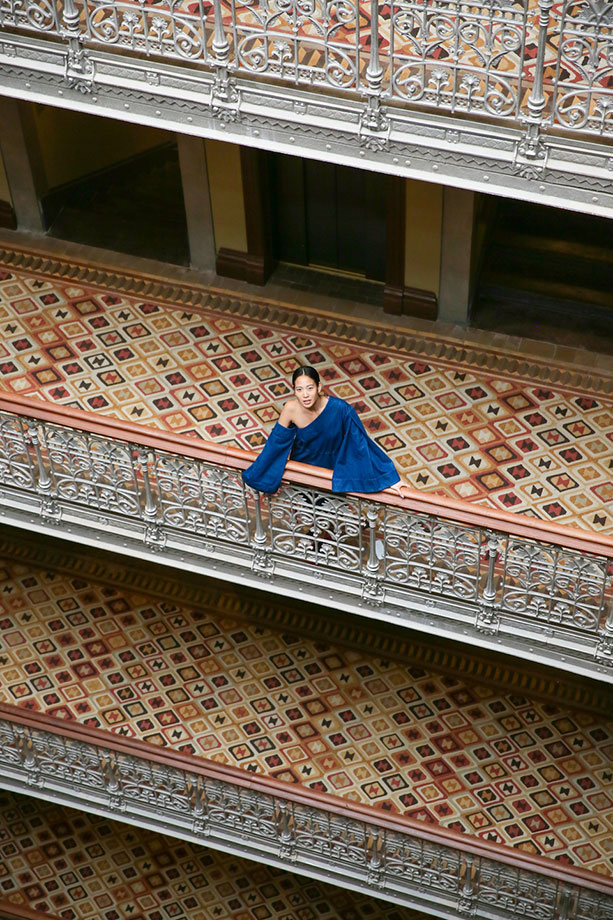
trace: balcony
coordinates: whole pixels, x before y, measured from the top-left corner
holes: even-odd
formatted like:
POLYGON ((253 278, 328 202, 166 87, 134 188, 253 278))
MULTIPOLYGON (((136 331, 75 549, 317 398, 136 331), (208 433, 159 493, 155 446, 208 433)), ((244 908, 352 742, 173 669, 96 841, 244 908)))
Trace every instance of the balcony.
POLYGON ((206 920, 217 917, 232 920, 248 917, 319 917, 323 920, 342 920, 350 909, 354 920, 371 920, 374 910, 377 920, 425 920, 425 915, 373 900, 367 895, 316 882, 312 879, 170 837, 157 835, 138 827, 128 829, 118 821, 104 819, 26 797, 4 793, 0 795, 0 833, 6 854, 0 909, 1 920, 71 920, 79 914, 111 919, 119 913, 155 920, 168 915, 181 920, 206 920))
POLYGON ((15 96, 211 137, 404 175, 608 215, 612 214, 610 137, 613 129, 613 90, 610 67, 613 21, 607 0, 555 3, 551 0, 484 0, 469 4, 453 0, 397 0, 385 5, 370 0, 341 0, 337 3, 209 0, 143 2, 3 0, 0 6, 0 91, 15 96))
POLYGON ((0 400, 0 475, 3 522, 142 558, 154 559, 175 567, 340 609, 380 622, 395 623, 609 681, 613 681, 613 547, 609 538, 462 502, 415 493, 409 498, 331 494, 330 472, 289 462, 284 488, 270 498, 245 488, 239 473, 255 458, 253 454, 151 429, 29 399, 1 395, 0 400))
POLYGON ((523 916, 536 903, 540 919, 610 920, 613 911, 606 790, 610 780, 610 694, 593 685, 522 671, 522 686, 489 684, 478 656, 467 656, 455 673, 445 668, 445 651, 426 663, 424 649, 384 637, 379 627, 365 630, 360 645, 353 626, 307 606, 288 624, 266 599, 238 603, 234 587, 194 583, 191 590, 170 576, 163 590, 155 573, 147 585, 140 566, 81 549, 65 551, 54 541, 30 542, 2 534, 2 654, 0 662, 0 785, 6 790, 55 803, 302 874, 434 916, 494 920, 523 916))
MULTIPOLYGON (((2 589, 16 629, 3 623, 0 686, 0 785, 7 790, 55 802, 287 869, 449 920, 471 915, 484 920, 505 920, 533 913, 542 920, 613 920, 613 904, 605 813, 609 772, 612 590, 611 537, 417 491, 409 498, 332 494, 329 473, 291 463, 281 492, 270 499, 244 488, 239 472, 254 458, 251 452, 45 401, 46 367, 34 399, 3 394, 0 404, 0 519, 23 533, 3 532, 2 555, 24 563, 39 531, 45 540, 37 571, 49 568, 52 600, 21 571, 22 598, 2 589), (203 608, 219 619, 236 616, 245 637, 233 639, 237 658, 273 622, 276 641, 295 630, 286 643, 295 661, 277 668, 282 693, 303 690, 317 700, 317 671, 305 671, 304 663, 326 669, 320 645, 337 640, 352 666, 355 647, 345 633, 339 638, 335 611, 348 611, 364 635, 360 665, 375 667, 375 658, 389 654, 395 668, 415 671, 382 690, 367 688, 374 717, 361 708, 355 727, 370 729, 382 695, 433 683, 417 713, 399 693, 387 713, 399 717, 398 746, 364 757, 358 766, 388 790, 371 802, 365 789, 333 787, 334 760, 318 789, 307 772, 317 756, 291 761, 307 716, 300 710, 272 750, 255 746, 277 723, 249 734, 245 725, 262 717, 247 715, 239 726, 248 755, 204 746, 221 729, 208 714, 226 715, 233 701, 208 709, 201 680, 182 675, 177 653, 188 655, 194 640, 179 633, 199 630, 203 608), (120 555, 162 564, 131 583, 134 592, 145 591, 145 608, 165 600, 168 609, 127 624, 161 639, 150 651, 120 623, 135 612, 130 606, 95 613, 106 589, 124 585, 120 555), (508 653, 507 698, 488 687, 488 712, 466 700, 465 687, 504 683, 498 673, 479 671, 482 649, 508 653), (455 639, 461 664, 437 683, 431 636, 455 639), (464 790, 469 804, 460 808, 443 784, 484 767, 492 771, 464 790), (469 735, 457 751, 444 746, 441 724, 460 717, 465 721, 448 725, 469 735), (425 744, 414 774, 407 763, 418 745, 407 733, 432 721, 424 736, 435 748, 425 744), (557 758, 570 761, 551 824, 541 831, 555 797, 557 758), (53 603, 74 601, 79 592, 93 595, 80 607, 58 607, 68 626, 57 626, 53 603), (433 822, 423 818, 438 772, 444 769, 433 822), (111 654, 94 647, 85 631, 92 626, 113 641, 111 654), (76 545, 85 546, 70 569, 73 580, 59 590, 56 583, 76 545), (52 658, 47 640, 75 654, 66 667, 52 658), (468 818, 489 808, 497 815, 490 825, 469 827, 468 818), (236 584, 250 587, 251 612, 236 606, 236 584), (136 676, 120 653, 141 656, 148 674, 136 676), (150 675, 158 685, 129 696, 131 686, 150 675), (262 768, 266 752, 285 759, 279 767, 262 768), (304 659, 293 652, 311 637, 313 651, 304 659), (418 633, 425 637, 417 655, 406 653, 418 633), (311 625, 293 615, 303 599, 311 625), (415 806, 401 802, 404 793, 424 794, 415 806), (86 687, 88 677, 99 678, 105 692, 86 687), (513 825, 507 840, 496 839, 502 825, 513 825), (183 590, 193 575, 195 591, 187 601, 183 590), (507 818, 505 808, 518 801, 517 815, 507 818), (546 675, 542 665, 555 665, 558 675, 546 675), (427 710, 438 699, 440 719, 427 710), (543 850, 528 850, 540 834, 543 850), (581 862, 576 850, 596 853, 581 862), (291 664, 305 672, 295 682, 291 664), (568 836, 559 849, 561 826, 568 836)), ((136 302, 79 285, 104 282, 77 265, 70 277, 71 297, 106 337, 112 331, 91 303, 105 294, 132 327, 136 302)), ((362 736, 344 732, 344 701, 329 716, 337 722, 316 737, 350 770, 362 736)), ((567 369, 551 365, 548 380, 563 381, 587 421, 591 404, 567 369)), ((138 280, 138 298, 163 299, 184 322, 192 321, 171 288, 164 296, 148 281, 138 280)), ((567 402, 533 382, 544 411, 555 404, 570 428, 577 422, 567 402)), ((18 354, 38 368, 39 347, 13 327, 18 354)), ((39 280, 56 272, 39 264, 29 294, 57 303, 39 280)), ((215 642, 232 638, 232 626, 195 660, 216 663, 221 653, 215 642)), ((15 353, 6 387, 23 385, 23 367, 15 353)), ((343 698, 346 669, 338 666, 333 689, 343 698)), ((367 681, 356 668, 350 679, 354 692, 367 681)), ((228 314, 216 317, 225 331, 237 335, 228 314)), ((194 329, 211 320, 209 301, 194 329)), ((242 682, 233 665, 226 672, 231 685, 242 682)), ((90 339, 79 326, 69 343, 90 339)), ((85 351, 99 368, 97 348, 85 351)), ((387 729, 372 734, 381 745, 387 729)), ((238 349, 255 347, 243 337, 238 349)))

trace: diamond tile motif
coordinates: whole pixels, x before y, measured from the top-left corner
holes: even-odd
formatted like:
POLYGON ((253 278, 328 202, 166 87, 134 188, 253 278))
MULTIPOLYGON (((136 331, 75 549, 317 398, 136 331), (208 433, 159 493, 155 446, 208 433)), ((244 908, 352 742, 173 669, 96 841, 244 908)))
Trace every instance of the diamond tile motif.
POLYGON ((198 610, 183 608, 77 578, 5 561, 0 577, 0 699, 4 702, 258 773, 346 798, 609 875, 613 874, 613 724, 585 711, 564 711, 554 704, 500 690, 356 649, 316 640, 198 610))
POLYGON ((298 920, 427 920, 426 915, 284 871, 89 814, 7 792, 0 792, 0 901, 41 912, 41 918, 50 913, 65 920, 120 920, 131 917, 146 920, 298 920))
POLYGON ((548 388, 523 378, 479 372, 450 361, 420 359, 342 342, 327 335, 314 337, 210 312, 200 315, 108 291, 0 268, 0 386, 5 390, 243 448, 259 450, 290 392, 288 379, 298 362, 316 365, 328 392, 351 401, 371 435, 393 458, 404 477, 417 489, 613 534, 613 400, 569 390, 548 388))

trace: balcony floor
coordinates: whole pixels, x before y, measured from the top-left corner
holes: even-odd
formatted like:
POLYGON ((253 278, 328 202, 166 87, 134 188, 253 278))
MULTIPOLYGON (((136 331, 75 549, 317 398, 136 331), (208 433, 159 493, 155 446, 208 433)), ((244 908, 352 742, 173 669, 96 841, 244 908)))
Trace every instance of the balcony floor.
POLYGON ((10 560, 10 542, 5 543, 0 588, 3 610, 0 622, 0 701, 168 748, 341 797, 604 874, 612 875, 611 831, 613 827, 613 724, 597 712, 556 704, 553 680, 549 700, 486 684, 478 658, 471 662, 473 677, 452 673, 441 655, 440 669, 423 665, 394 644, 398 659, 357 638, 355 627, 340 625, 333 643, 326 638, 326 614, 309 613, 322 623, 303 635, 271 623, 265 600, 254 606, 254 622, 232 618, 224 609, 236 610, 236 602, 201 588, 201 606, 194 608, 88 580, 86 565, 66 553, 65 574, 10 560))
POLYGON ((4 856, 0 869, 1 901, 40 912, 41 919, 50 914, 66 920, 85 920, 92 917, 107 920, 133 916, 143 920, 159 920, 163 917, 194 920, 282 920, 341 920, 350 916, 354 920, 428 920, 424 914, 390 905, 363 895, 209 849, 102 818, 19 795, 0 793, 0 851, 4 856))
MULTIPOLYGON (((414 334, 421 347, 415 351, 360 344, 326 333, 327 319, 301 315, 285 324, 257 321, 266 304, 230 290, 213 295, 211 309, 175 306, 87 283, 68 281, 30 271, 0 266, 1 385, 5 390, 230 445, 259 450, 289 393, 288 380, 298 361, 318 367, 327 391, 350 401, 357 408, 369 433, 392 457, 401 473, 415 488, 609 534, 613 532, 613 397, 572 384, 572 369, 559 371, 570 384, 547 382, 546 363, 529 363, 533 348, 519 364, 516 356, 498 349, 499 336, 492 334, 484 368, 479 354, 459 345, 444 348, 445 357, 436 357, 436 343, 414 334), (243 315, 226 309, 230 298, 243 315)), ((607 367, 595 356, 596 375, 607 367)))

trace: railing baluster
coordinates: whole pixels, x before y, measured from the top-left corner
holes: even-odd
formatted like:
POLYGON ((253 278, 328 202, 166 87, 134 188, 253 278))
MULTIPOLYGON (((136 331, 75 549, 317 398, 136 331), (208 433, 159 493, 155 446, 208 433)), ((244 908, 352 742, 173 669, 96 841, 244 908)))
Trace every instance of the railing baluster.
POLYGON ((254 554, 252 567, 255 572, 266 577, 271 573, 272 568, 270 554, 271 549, 268 543, 268 532, 264 525, 261 505, 262 497, 260 492, 254 491, 255 531, 253 538, 254 554))
POLYGON ((534 67, 534 79, 532 88, 526 103, 528 114, 525 118, 526 128, 524 136, 519 146, 521 155, 530 160, 536 160, 543 159, 543 151, 540 136, 540 130, 544 122, 544 113, 547 102, 547 98, 544 91, 544 81, 545 59, 551 14, 554 0, 538 0, 538 28, 537 51, 534 67))
POLYGON ((213 113, 223 121, 234 121, 238 116, 239 97, 238 92, 229 75, 230 57, 230 46, 224 26, 221 0, 213 0, 214 14, 214 34, 211 48, 215 57, 215 81, 211 95, 211 106, 213 113))
POLYGON ((265 529, 263 525, 261 506, 261 493, 256 491, 254 494, 255 518, 256 517, 255 526, 254 544, 260 549, 264 548, 267 542, 265 529))
POLYGON ((132 452, 133 456, 137 458, 142 475, 145 494, 145 504, 143 510, 143 515, 146 525, 144 538, 146 543, 154 549, 160 549, 166 544, 166 538, 162 529, 163 519, 158 501, 154 498, 151 482, 149 466, 149 450, 135 448, 132 452))
POLYGON ((28 419, 27 428, 29 437, 35 452, 37 462, 38 472, 37 490, 41 493, 46 496, 50 495, 52 487, 52 481, 43 459, 37 423, 28 419))
POLYGON ((490 532, 487 536, 488 552, 488 568, 486 585, 483 592, 483 596, 486 603, 491 604, 495 601, 496 591, 494 581, 495 567, 498 551, 498 537, 494 534, 490 532))
POLYGON ((366 75, 369 92, 376 96, 380 94, 382 81, 383 71, 380 61, 379 48, 379 4, 378 0, 371 0, 370 48, 369 60, 366 71, 366 75))
POLYGON ((64 0, 62 19, 67 34, 72 38, 78 38, 80 33, 79 26, 80 16, 75 3, 74 0, 64 0))
POLYGON ((64 0, 62 19, 63 37, 68 38, 68 48, 66 58, 66 79, 70 87, 78 88, 81 92, 88 93, 93 90, 94 66, 83 46, 84 34, 81 29, 81 14, 74 0, 64 0))
POLYGON ((366 517, 367 517, 369 532, 369 554, 366 567, 369 573, 378 573, 380 565, 377 555, 377 531, 378 513, 376 509, 371 507, 367 511, 366 517))
POLYGON ((459 906, 463 913, 468 914, 471 912, 475 896, 475 888, 473 876, 473 870, 475 859, 473 854, 467 853, 463 855, 463 864, 461 868, 461 872, 464 880, 462 885, 459 906))
MULTIPOLYGON (((214 34, 213 41, 211 46, 216 58, 215 64, 219 68, 226 68, 229 60, 229 44, 224 30, 221 0, 213 0, 214 12, 214 34)), ((227 71, 223 70, 224 76, 227 71)))
POLYGON ((378 150, 386 148, 389 131, 389 121, 383 113, 381 103, 382 91, 383 69, 381 65, 379 43, 380 39, 379 12, 379 0, 371 0, 370 50, 368 64, 365 72, 367 104, 360 118, 360 142, 368 148, 378 150))
POLYGON ((145 500, 144 515, 147 520, 151 521, 157 518, 158 508, 152 494, 151 484, 149 470, 149 451, 145 450, 138 450, 137 453, 142 472, 145 491, 145 500))

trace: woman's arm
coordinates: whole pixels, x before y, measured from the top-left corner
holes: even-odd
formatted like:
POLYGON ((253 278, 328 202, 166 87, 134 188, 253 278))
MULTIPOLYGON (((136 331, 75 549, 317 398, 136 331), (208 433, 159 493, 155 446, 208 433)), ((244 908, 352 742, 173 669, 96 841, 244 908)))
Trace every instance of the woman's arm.
POLYGON ((292 415, 291 407, 287 403, 283 409, 278 421, 272 430, 263 449, 256 460, 242 475, 244 482, 251 487, 261 492, 272 493, 276 492, 279 488, 285 467, 295 440, 296 429, 290 426, 292 415))
POLYGON ((360 492, 369 493, 381 491, 387 488, 396 486, 400 481, 400 477, 391 459, 368 435, 355 409, 344 401, 340 401, 342 408, 338 434, 339 438, 338 451, 334 465, 332 486, 334 491, 343 492, 360 492))

